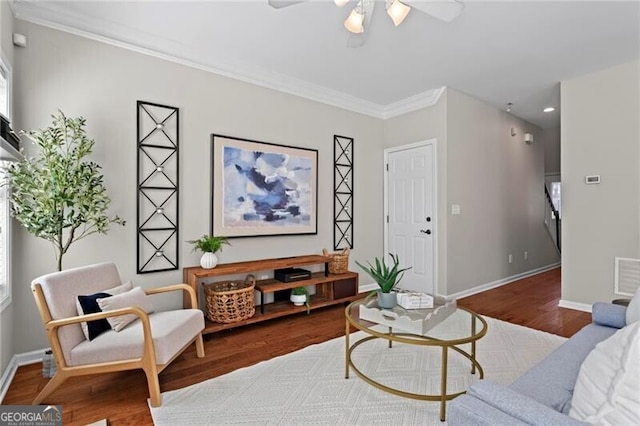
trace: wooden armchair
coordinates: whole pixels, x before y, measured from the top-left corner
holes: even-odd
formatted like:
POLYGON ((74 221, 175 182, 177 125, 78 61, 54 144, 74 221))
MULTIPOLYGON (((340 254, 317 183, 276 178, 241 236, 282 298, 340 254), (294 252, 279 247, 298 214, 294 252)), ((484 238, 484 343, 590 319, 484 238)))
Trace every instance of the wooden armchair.
POLYGON ((68 377, 141 368, 146 374, 149 390, 151 405, 155 407, 162 405, 158 376, 186 347, 195 342, 198 358, 204 357, 204 346, 201 332, 204 328, 204 315, 198 307, 194 290, 186 284, 178 284, 165 287, 145 290, 146 295, 182 290, 187 296, 184 300, 191 300, 190 308, 158 312, 147 314, 139 305, 84 315, 78 315, 76 302, 79 295, 91 295, 122 284, 115 263, 102 263, 49 274, 35 279, 32 283, 32 290, 45 327, 57 366, 57 372, 32 403, 40 404, 68 377), (116 317, 124 314, 133 314, 138 318, 119 332, 110 329, 91 340, 86 339, 81 327, 83 322, 116 317))

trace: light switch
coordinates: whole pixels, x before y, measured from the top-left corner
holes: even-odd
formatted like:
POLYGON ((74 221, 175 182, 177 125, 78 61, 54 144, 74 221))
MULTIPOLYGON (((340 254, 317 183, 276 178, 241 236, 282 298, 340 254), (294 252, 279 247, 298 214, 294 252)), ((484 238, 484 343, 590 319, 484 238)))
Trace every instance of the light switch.
POLYGON ((460 206, 461 205, 457 205, 453 204, 452 206, 451 204, 451 214, 454 215, 459 215, 461 211, 460 206))

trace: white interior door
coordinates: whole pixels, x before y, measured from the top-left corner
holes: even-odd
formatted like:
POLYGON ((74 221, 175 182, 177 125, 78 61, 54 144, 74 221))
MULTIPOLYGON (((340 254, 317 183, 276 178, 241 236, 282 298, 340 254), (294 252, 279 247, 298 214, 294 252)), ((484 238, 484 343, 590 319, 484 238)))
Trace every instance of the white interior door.
POLYGON ((399 287, 404 289, 424 292, 433 295, 435 291, 434 280, 435 282, 434 257, 436 223, 435 212, 435 186, 434 141, 428 141, 387 150, 385 154, 387 159, 386 182, 387 221, 386 226, 386 253, 398 254, 402 267, 411 267, 404 275, 399 287))

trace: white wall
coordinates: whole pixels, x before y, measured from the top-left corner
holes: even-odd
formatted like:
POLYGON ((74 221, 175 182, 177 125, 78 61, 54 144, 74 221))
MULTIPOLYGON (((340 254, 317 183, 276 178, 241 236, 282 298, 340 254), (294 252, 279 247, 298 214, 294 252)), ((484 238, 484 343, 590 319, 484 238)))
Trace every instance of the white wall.
MULTIPOLYGON (((14 353, 13 338, 13 311, 13 303, 6 307, 0 314, 0 377, 7 366, 14 353)), ((13 21, 13 16, 8 3, 2 1, 0 4, 0 48, 5 58, 9 61, 11 67, 13 63, 13 47, 12 43, 13 21)))
POLYGON ((437 253, 437 269, 436 290, 438 294, 447 294, 446 284, 447 280, 447 258, 445 254, 447 246, 446 183, 447 159, 447 138, 446 131, 447 115, 447 90, 443 93, 438 101, 434 106, 409 113, 386 120, 384 124, 384 147, 389 148, 432 139, 437 139, 437 175, 436 179, 438 208, 437 219, 438 245, 435 249, 437 253))
MULTIPOLYGON (((93 157, 103 168, 107 188, 112 200, 111 211, 127 220, 126 228, 114 227, 107 236, 93 236, 74 245, 64 260, 64 269, 101 261, 115 261, 123 278, 147 287, 182 281, 182 271, 136 275, 136 100, 142 100, 180 107, 180 209, 181 267, 198 264, 199 255, 185 242, 209 231, 209 207, 210 133, 216 133, 315 149, 319 149, 319 198, 318 235, 236 239, 220 255, 221 262, 226 262, 316 253, 333 248, 333 134, 355 138, 355 246, 351 256, 353 271, 355 259, 370 259, 379 254, 382 243, 382 121, 290 95, 270 90, 36 25, 16 20, 16 29, 28 37, 29 47, 16 51, 17 91, 16 127, 28 129, 40 128, 49 124, 50 114, 60 108, 68 115, 87 117, 88 134, 96 140, 93 157)), ((21 231, 16 237, 15 252, 15 321, 22 326, 15 337, 15 351, 23 352, 47 346, 46 340, 29 287, 30 280, 55 269, 54 255, 47 243, 21 231)))
POLYGON ((447 187, 448 209, 453 204, 460 205, 461 215, 448 215, 448 246, 447 250, 448 264, 447 290, 449 294, 465 291, 471 288, 552 264, 560 260, 544 227, 544 146, 540 143, 524 144, 524 133, 532 133, 535 140, 539 140, 540 128, 456 90, 449 90, 447 101, 447 187), (508 254, 513 255, 513 263, 508 262, 508 254), (511 137, 511 127, 518 133, 511 137), (524 251, 528 251, 528 259, 524 259, 524 251))
POLYGON ((562 82, 561 87, 562 112, 561 123, 562 132, 561 159, 563 195, 562 206, 563 225, 562 230, 562 301, 590 304, 596 301, 605 301, 613 298, 614 256, 639 258, 640 242, 639 234, 640 178, 639 144, 640 136, 640 64, 636 61, 562 82), (585 175, 601 175, 601 183, 597 185, 585 185, 585 175))
POLYGON ((443 294, 454 294, 556 263, 559 258, 544 226, 544 147, 541 141, 539 128, 461 92, 448 88, 436 105, 385 121, 384 147, 392 147, 433 138, 437 138, 438 152, 438 269, 437 290, 443 294), (537 143, 526 145, 523 138, 526 132, 533 133, 537 143), (452 204, 461 205, 461 215, 452 216, 449 211, 452 204), (509 130, 514 127, 519 135, 512 137, 509 130), (513 254, 513 263, 508 263, 508 254, 513 254), (529 255, 524 261, 524 250, 529 255))
POLYGON ((560 174, 561 168, 561 158, 560 154, 561 150, 560 145, 561 138, 560 137, 561 134, 560 127, 556 127, 542 130, 540 135, 544 149, 544 166, 545 174, 560 174))

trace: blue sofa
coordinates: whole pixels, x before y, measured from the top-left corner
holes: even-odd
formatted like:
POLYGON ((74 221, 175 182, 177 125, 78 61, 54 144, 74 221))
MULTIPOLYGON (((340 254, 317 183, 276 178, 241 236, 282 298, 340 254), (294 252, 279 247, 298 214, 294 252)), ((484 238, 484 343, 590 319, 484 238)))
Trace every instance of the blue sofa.
POLYGON ((593 322, 583 328, 542 361, 529 370, 508 387, 501 386, 486 380, 481 380, 472 384, 467 393, 453 400, 447 407, 447 421, 449 425, 495 426, 500 425, 538 425, 543 426, 582 425, 586 424, 568 416, 574 388, 581 364, 597 343, 606 339, 626 325, 626 307, 607 303, 595 303, 593 307, 592 314, 593 322))

